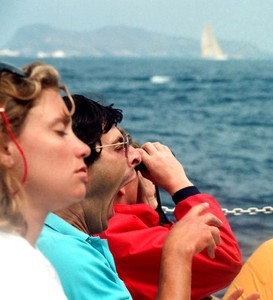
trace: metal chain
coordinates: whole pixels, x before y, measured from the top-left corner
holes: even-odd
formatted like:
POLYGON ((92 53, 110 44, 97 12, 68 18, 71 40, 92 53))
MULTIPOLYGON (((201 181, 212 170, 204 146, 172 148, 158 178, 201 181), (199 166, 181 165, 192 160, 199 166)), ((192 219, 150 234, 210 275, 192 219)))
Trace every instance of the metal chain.
MULTIPOLYGON (((222 208, 223 211, 225 215, 234 215, 236 216, 244 214, 255 215, 259 213, 268 214, 269 214, 273 213, 273 207, 271 206, 266 206, 262 208, 251 207, 247 209, 239 208, 235 208, 230 210, 226 208, 222 208)), ((170 213, 174 212, 175 208, 170 208, 166 206, 162 206, 163 211, 166 213, 170 213)))
POLYGON ((225 215, 240 215, 244 214, 255 215, 259 213, 268 214, 269 214, 273 213, 273 207, 271 206, 266 206, 262 208, 251 207, 247 209, 237 208, 235 208, 231 210, 225 209, 227 208, 222 208, 223 211, 225 215))

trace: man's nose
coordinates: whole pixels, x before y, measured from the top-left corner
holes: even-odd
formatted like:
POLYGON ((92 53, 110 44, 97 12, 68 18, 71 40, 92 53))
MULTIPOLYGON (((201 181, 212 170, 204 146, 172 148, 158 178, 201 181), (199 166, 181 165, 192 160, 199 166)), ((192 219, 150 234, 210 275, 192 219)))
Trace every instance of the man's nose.
POLYGON ((128 163, 129 167, 133 167, 134 168, 142 162, 140 161, 142 161, 140 152, 133 147, 131 146, 129 146, 128 151, 128 163))

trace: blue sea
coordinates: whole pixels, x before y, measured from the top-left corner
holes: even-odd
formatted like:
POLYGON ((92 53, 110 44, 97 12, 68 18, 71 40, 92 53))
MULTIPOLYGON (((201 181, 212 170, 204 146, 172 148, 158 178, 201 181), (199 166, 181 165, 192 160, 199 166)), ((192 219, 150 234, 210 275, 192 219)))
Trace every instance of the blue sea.
MULTIPOLYGON (((79 93, 90 96, 107 104, 114 103, 115 107, 122 109, 124 114, 123 126, 141 143, 148 141, 158 141, 169 146, 183 165, 188 176, 200 191, 216 196, 222 207, 230 209, 239 208, 246 210, 251 207, 260 208, 273 205, 273 61, 214 61, 171 59, 95 58, 70 58, 68 59, 48 59, 44 61, 54 65, 60 71, 63 81, 69 88, 72 93, 79 93)), ((227 215, 228 219, 239 241, 244 259, 248 257, 259 244, 273 235, 273 214, 258 213, 257 215, 245 214, 239 216, 227 215)), ((34 60, 33 59, 9 58, 4 60, 20 67, 34 60)), ((168 195, 161 191, 162 204, 172 208, 173 204, 168 195)))

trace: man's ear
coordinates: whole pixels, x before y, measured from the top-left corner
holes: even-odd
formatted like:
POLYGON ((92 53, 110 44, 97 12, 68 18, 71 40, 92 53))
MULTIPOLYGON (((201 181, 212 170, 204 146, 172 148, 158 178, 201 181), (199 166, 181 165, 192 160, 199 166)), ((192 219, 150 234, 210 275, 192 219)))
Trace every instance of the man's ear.
POLYGON ((7 168, 11 168, 14 164, 15 163, 13 154, 14 148, 14 143, 10 142, 8 142, 3 145, 0 146, 0 158, 1 164, 7 167, 7 168))

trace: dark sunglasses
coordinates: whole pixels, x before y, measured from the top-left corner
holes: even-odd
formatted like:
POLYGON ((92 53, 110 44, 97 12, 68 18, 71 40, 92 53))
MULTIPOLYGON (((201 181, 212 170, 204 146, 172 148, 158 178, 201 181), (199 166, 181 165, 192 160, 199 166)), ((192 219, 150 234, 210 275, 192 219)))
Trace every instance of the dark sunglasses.
POLYGON ((20 77, 26 77, 26 74, 20 69, 11 65, 6 63, 0 62, 0 73, 4 72, 8 72, 9 73, 14 74, 20 77))

